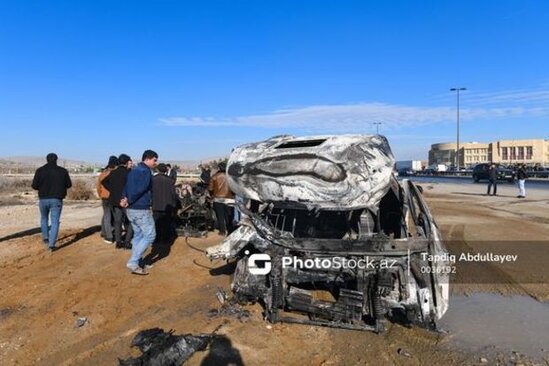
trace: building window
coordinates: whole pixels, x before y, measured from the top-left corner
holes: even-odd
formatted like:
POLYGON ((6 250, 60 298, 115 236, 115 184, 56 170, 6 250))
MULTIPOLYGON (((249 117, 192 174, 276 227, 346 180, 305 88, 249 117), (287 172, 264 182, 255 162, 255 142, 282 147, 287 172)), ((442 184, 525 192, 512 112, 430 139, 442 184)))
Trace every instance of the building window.
POLYGON ((518 147, 517 150, 518 148, 518 152, 517 156, 518 155, 517 159, 520 160, 524 160, 524 147, 518 147))
POLYGON ((510 160, 516 160, 516 151, 515 147, 511 147, 509 148, 510 152, 510 160))
POLYGON ((501 148, 502 154, 502 160, 508 160, 508 149, 507 147, 503 147, 501 148))
POLYGON ((532 160, 533 151, 533 147, 531 146, 527 146, 526 149, 526 159, 528 160, 532 160))

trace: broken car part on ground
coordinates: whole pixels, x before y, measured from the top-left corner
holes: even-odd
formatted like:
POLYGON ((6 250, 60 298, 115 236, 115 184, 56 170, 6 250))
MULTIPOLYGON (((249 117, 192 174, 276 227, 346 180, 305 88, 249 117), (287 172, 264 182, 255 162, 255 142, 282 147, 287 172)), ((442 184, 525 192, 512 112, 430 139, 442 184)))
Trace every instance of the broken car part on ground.
POLYGON ((272 322, 293 322, 363 330, 384 331, 387 318, 435 329, 435 322, 447 311, 449 294, 448 275, 437 270, 447 265, 445 261, 430 262, 425 253, 443 258, 446 251, 436 224, 417 186, 407 180, 397 181, 393 173, 394 159, 387 141, 383 136, 342 135, 301 138, 278 136, 265 141, 243 145, 234 149, 229 159, 227 172, 230 186, 236 195, 251 201, 250 209, 240 204, 239 209, 245 214, 239 228, 218 245, 207 249, 209 259, 236 259, 237 263, 232 286, 235 295, 240 302, 259 302, 264 306, 266 317, 272 322), (263 260, 266 266, 257 272, 257 259, 263 260), (313 261, 316 266, 302 266, 313 261), (345 262, 347 266, 332 265, 345 262), (358 263, 362 266, 349 266, 358 263))
POLYGON ((172 331, 166 332, 158 327, 141 331, 135 336, 132 342, 132 347, 138 347, 142 355, 136 358, 131 357, 125 360, 119 359, 119 366, 156 366, 181 365, 192 356, 195 352, 205 350, 216 334, 196 335, 187 334, 185 335, 174 335, 172 331))
POLYGON ((214 224, 214 219, 211 213, 211 208, 206 196, 207 186, 202 182, 195 184, 185 184, 175 189, 178 197, 179 202, 176 214, 176 231, 179 236, 188 237, 207 237, 208 231, 213 230, 214 224))

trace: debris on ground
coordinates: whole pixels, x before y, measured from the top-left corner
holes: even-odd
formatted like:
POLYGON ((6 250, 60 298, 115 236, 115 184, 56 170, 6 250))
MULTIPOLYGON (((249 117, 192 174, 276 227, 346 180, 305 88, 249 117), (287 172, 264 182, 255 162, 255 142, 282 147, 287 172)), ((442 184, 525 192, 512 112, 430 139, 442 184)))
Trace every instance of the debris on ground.
POLYGON ((211 203, 208 199, 207 190, 207 185, 201 182, 193 184, 186 184, 176 187, 176 191, 180 208, 177 210, 175 223, 176 227, 176 231, 179 236, 200 238, 201 237, 207 237, 209 231, 213 230, 214 226, 214 218, 211 213, 211 203))
POLYGON ((84 326, 88 321, 89 320, 85 317, 79 317, 76 321, 76 327, 79 327, 77 328, 84 326))
POLYGON ((205 350, 216 336, 215 334, 208 334, 194 335, 190 334, 180 335, 174 335, 172 330, 167 332, 159 328, 153 328, 141 331, 133 338, 131 347, 138 347, 142 354, 141 356, 136 358, 132 357, 123 360, 119 359, 119 366, 165 366, 180 365, 187 361, 195 352, 205 350))
POLYGON ((240 321, 243 322, 247 321, 250 317, 250 312, 242 307, 237 301, 235 297, 229 297, 225 290, 218 288, 216 292, 216 296, 221 305, 221 307, 217 309, 211 309, 208 314, 209 317, 224 316, 234 317, 240 321))
POLYGON ((14 309, 9 307, 5 308, 0 309, 0 320, 4 318, 6 318, 14 312, 14 309))
POLYGON ((398 348, 397 353, 402 356, 407 357, 412 357, 412 356, 409 352, 402 348, 398 348))

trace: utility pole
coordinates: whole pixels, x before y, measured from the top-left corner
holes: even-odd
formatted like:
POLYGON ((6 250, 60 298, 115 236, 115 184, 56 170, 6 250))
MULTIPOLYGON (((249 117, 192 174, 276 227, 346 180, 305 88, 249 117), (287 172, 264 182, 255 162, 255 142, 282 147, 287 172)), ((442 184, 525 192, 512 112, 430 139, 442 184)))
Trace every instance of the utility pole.
POLYGON ((376 134, 379 135, 379 126, 383 123, 381 122, 373 122, 374 125, 376 125, 376 134))
POLYGON ((459 143, 460 141, 459 137, 460 133, 459 125, 460 117, 460 91, 464 91, 468 89, 461 87, 454 87, 456 88, 452 88, 449 90, 453 92, 455 91, 456 92, 457 100, 456 117, 457 123, 457 129, 456 160, 456 170, 459 171, 460 167, 459 153, 460 149, 459 143))

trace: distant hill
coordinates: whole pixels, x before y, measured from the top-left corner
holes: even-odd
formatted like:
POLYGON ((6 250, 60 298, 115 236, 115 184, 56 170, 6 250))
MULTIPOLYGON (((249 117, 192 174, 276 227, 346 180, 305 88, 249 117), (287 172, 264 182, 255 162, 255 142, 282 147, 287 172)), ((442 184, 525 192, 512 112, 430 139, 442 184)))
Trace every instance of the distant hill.
POLYGON ((165 163, 169 163, 173 166, 177 165, 183 169, 187 170, 191 170, 197 167, 200 163, 200 161, 194 160, 166 160, 160 159, 160 162, 165 163))
MULTIPOLYGON (((0 174, 13 173, 32 173, 37 168, 45 164, 46 162, 45 157, 29 156, 10 156, 8 157, 0 157, 0 174)), ((95 168, 100 168, 104 166, 104 164, 93 162, 63 158, 59 156, 58 165, 65 167, 71 172, 85 172, 93 170, 95 168)), ((224 157, 217 157, 219 158, 214 158, 199 160, 164 160, 160 159, 160 162, 172 164, 172 167, 176 165, 180 167, 180 171, 192 171, 197 170, 198 165, 202 163, 210 163, 214 161, 224 159, 224 157)))
POLYGON ((165 160, 160 157, 160 163, 169 163, 173 165, 171 166, 177 165, 183 170, 187 171, 198 170, 198 164, 209 164, 215 161, 224 160, 229 158, 228 154, 227 156, 221 156, 211 157, 203 159, 197 160, 171 160, 169 159, 165 160))
POLYGON ((164 163, 170 163, 172 166, 177 165, 183 170, 196 170, 199 164, 204 163, 210 163, 217 160, 222 160, 228 158, 228 156, 226 157, 222 157, 210 158, 199 160, 165 160, 159 159, 164 163))
MULTIPOLYGON (((27 156, 9 156, 0 158, 0 173, 28 173, 33 171, 38 167, 44 165, 46 162, 45 157, 27 156)), ((58 160, 58 165, 65 167, 70 171, 79 171, 92 169, 101 165, 97 163, 79 160, 67 159, 60 157, 58 160)))

